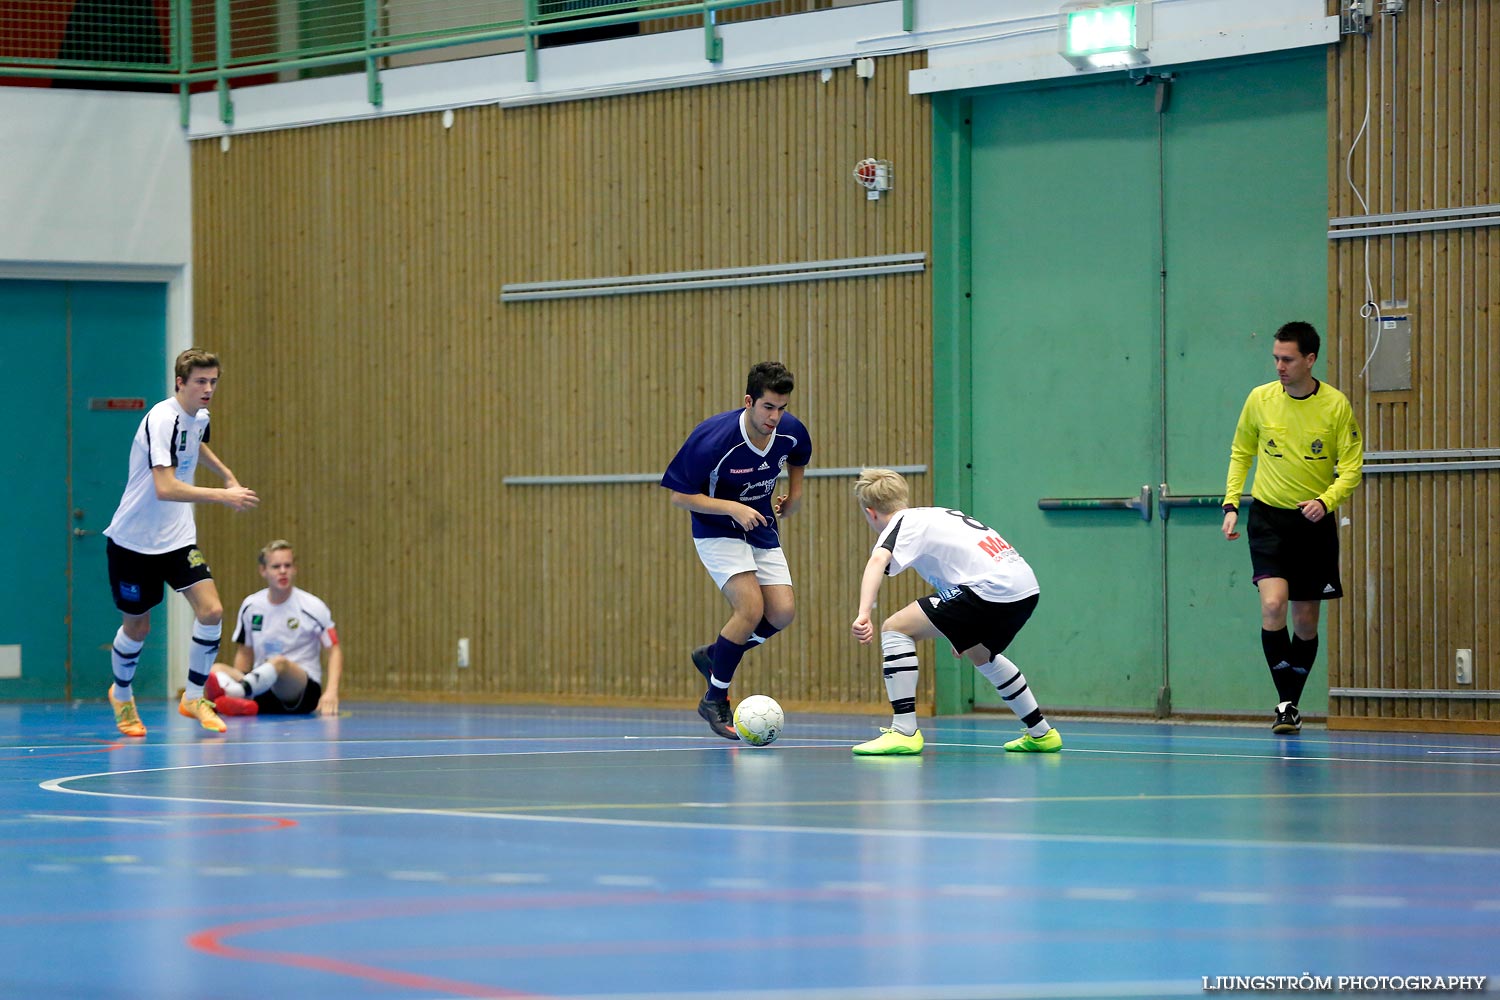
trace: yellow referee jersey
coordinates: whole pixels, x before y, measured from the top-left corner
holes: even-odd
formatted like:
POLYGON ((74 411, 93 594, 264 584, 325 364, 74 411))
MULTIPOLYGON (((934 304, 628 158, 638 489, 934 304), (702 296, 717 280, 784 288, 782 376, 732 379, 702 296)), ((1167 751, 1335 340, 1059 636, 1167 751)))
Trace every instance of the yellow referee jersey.
POLYGON ((1237 507, 1253 460, 1258 459, 1251 494, 1255 500, 1278 508, 1295 509, 1299 502, 1317 498, 1331 512, 1350 496, 1362 479, 1363 447, 1360 430, 1346 395, 1320 380, 1311 395, 1298 400, 1287 393, 1278 380, 1253 388, 1244 405, 1233 437, 1224 503, 1237 507))

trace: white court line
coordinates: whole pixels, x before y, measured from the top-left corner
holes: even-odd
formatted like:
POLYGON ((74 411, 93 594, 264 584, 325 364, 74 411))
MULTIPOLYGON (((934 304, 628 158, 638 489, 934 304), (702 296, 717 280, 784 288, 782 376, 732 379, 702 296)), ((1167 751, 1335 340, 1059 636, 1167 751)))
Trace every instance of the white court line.
MULTIPOLYGON (((528 814, 468 810, 166 796, 65 788, 67 782, 135 774, 153 774, 173 771, 298 763, 343 764, 355 761, 382 761, 490 757, 541 756, 622 752, 617 748, 526 751, 455 755, 418 754, 326 757, 267 761, 235 761, 99 772, 55 778, 38 783, 41 789, 60 793, 159 802, 174 802, 385 815, 413 815, 523 822, 663 829, 779 833, 792 835, 839 836, 1033 843, 1133 845, 1255 850, 1299 850, 1485 857, 1500 855, 1500 848, 1284 841, 1272 842, 1232 839, 1199 839, 1164 837, 1127 837, 1075 834, 1034 834, 976 831, 944 831, 713 823, 528 814)), ((1392 763, 1381 759, 1287 757, 1282 755, 1110 750, 1071 748, 1068 753, 1134 756, 1174 756, 1234 759, 1392 763)), ((719 744, 699 747, 647 747, 631 749, 631 753, 703 752, 730 748, 719 744)), ((1427 763, 1431 766, 1497 766, 1444 761, 1427 763)), ((999 749, 991 744, 934 744, 940 746, 999 749)), ((780 750, 820 749, 791 743, 780 750)), ((682 807, 687 803, 662 803, 663 808, 682 807)))
MULTIPOLYGON (((79 790, 61 787, 62 782, 111 775, 103 773, 53 779, 41 785, 46 790, 74 794, 149 801, 263 807, 280 811, 297 809, 377 815, 413 815, 510 822, 701 831, 735 834, 745 833, 910 839, 1130 846, 1166 846, 1190 849, 1277 850, 1413 855, 1431 855, 1485 857, 1500 856, 1500 848, 1285 841, 1272 842, 1232 839, 1197 839, 1162 837, 1125 837, 1096 835, 916 830, 714 823, 503 813, 445 809, 164 796, 79 790)), ((162 771, 227 765, 185 765, 162 771)), ((364 758, 339 758, 340 764, 364 758)))
POLYGON ((30 814, 25 817, 30 820, 83 823, 83 822, 132 824, 161 826, 168 825, 168 821, 142 818, 133 818, 102 816, 93 817, 72 815, 30 814))
MULTIPOLYGON (((1067 754, 1090 754, 1132 756, 1148 756, 1225 759, 1230 760, 1274 760, 1294 762, 1354 763, 1473 767, 1500 767, 1500 763, 1456 761, 1425 761, 1396 758, 1374 758, 1327 756, 1290 755, 1278 753, 1257 754, 1243 753, 1219 753, 1169 750, 1130 750, 1074 747, 1065 745, 1063 752, 1067 754)), ((998 749, 998 746, 988 744, 934 743, 929 742, 928 746, 938 746, 998 749)))

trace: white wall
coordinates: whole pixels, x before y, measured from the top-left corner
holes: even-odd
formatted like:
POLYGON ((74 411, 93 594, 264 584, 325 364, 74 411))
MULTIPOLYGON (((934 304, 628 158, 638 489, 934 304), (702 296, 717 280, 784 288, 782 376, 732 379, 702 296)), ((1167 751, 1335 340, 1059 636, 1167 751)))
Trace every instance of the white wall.
POLYGON ((191 249, 189 152, 176 97, 91 91, 0 87, 0 228, 0 268, 37 264, 167 268, 187 266, 191 249))

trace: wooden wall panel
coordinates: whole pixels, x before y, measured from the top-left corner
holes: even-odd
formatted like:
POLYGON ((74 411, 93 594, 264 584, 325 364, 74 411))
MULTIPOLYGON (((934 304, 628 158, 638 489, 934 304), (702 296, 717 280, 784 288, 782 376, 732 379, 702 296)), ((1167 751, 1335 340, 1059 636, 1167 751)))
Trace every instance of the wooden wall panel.
MULTIPOLYGON (((225 359, 213 444, 264 503, 249 515, 209 508, 199 523, 228 607, 258 585, 253 554, 273 536, 297 543, 304 585, 330 602, 348 650, 347 695, 689 704, 700 684, 687 652, 716 633, 727 610, 693 553, 687 519, 654 484, 504 486, 504 476, 659 473, 695 422, 739 403, 748 366, 764 358, 786 361, 799 379, 792 406, 814 435, 814 468, 932 462, 929 274, 561 301, 500 304, 501 284, 930 251, 930 105, 906 94, 906 73, 923 65, 917 55, 880 59, 873 81, 839 69, 825 84, 816 73, 575 103, 457 110, 450 130, 437 113, 252 135, 194 145, 195 321, 198 339, 225 359), (893 160, 897 189, 871 202, 849 172, 867 154, 893 160), (473 667, 455 667, 456 640, 471 638, 473 667)), ((878 654, 846 637, 871 536, 850 498, 850 478, 809 479, 805 507, 785 529, 800 611, 788 633, 748 657, 737 692, 767 691, 789 705, 885 710, 878 654)), ((919 580, 897 580, 886 604, 918 596, 919 580)), ((915 476, 918 498, 931 499, 930 476, 915 476)), ((930 669, 921 696, 932 703, 930 669)))
MULTIPOLYGON (((1500 227, 1488 226, 1331 241, 1328 357, 1331 381, 1349 393, 1363 424, 1367 450, 1500 449, 1500 227), (1407 303, 1398 310, 1413 321, 1413 388, 1407 391, 1368 392, 1361 371, 1374 344, 1359 311, 1367 300, 1407 303)), ((1335 608, 1331 655, 1333 687, 1431 691, 1453 690, 1455 649, 1474 650, 1474 692, 1500 688, 1500 588, 1493 582, 1500 567, 1500 471, 1470 470, 1369 475, 1344 513, 1351 520, 1342 557, 1347 597, 1335 608)), ((1330 214, 1340 216, 1469 208, 1500 203, 1500 135, 1491 101, 1500 81, 1500 14, 1485 0, 1448 3, 1414 2, 1401 14, 1376 16, 1370 36, 1348 36, 1330 53, 1330 214)), ((1500 731, 1500 702, 1442 697, 1330 698, 1331 726, 1500 731)))

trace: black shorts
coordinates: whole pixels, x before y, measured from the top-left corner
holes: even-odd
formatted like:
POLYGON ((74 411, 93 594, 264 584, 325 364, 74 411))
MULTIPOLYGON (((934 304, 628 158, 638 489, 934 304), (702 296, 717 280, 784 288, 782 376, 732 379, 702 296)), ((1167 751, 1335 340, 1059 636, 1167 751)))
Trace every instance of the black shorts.
POLYGON ((1039 595, 1031 595, 1013 602, 990 602, 979 597, 966 587, 959 587, 957 593, 946 597, 936 594, 925 596, 917 602, 932 623, 960 654, 977 645, 984 645, 992 657, 1004 651, 1031 616, 1039 602, 1039 595))
POLYGON ((203 555, 196 546, 188 546, 162 554, 143 554, 116 544, 112 539, 106 539, 107 562, 112 595, 116 607, 123 613, 133 616, 144 615, 163 600, 165 584, 180 592, 202 581, 212 579, 212 573, 203 555))
POLYGON ((322 689, 319 682, 310 678, 300 696, 293 704, 284 703, 271 689, 253 698, 259 707, 258 714, 310 714, 316 711, 321 697, 322 689))
POLYGON ((1339 599, 1342 595, 1339 573, 1339 549, 1336 518, 1330 513, 1316 523, 1308 521, 1299 509, 1278 508, 1258 501, 1250 505, 1247 529, 1254 584, 1265 578, 1281 578, 1288 581, 1288 599, 1295 601, 1313 601, 1339 599))

